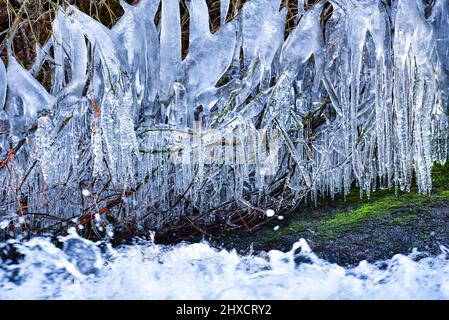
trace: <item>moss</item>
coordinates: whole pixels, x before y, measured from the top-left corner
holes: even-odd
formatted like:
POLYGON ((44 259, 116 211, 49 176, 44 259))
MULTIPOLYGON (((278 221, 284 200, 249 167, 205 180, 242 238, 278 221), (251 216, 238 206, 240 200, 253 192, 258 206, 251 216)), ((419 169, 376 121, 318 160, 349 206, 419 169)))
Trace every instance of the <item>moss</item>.
MULTIPOLYGON (((282 221, 273 220, 261 229, 249 234, 244 231, 234 231, 226 235, 218 241, 230 247, 247 248, 253 243, 255 247, 265 249, 288 247, 291 243, 302 237, 321 244, 345 241, 365 241, 355 239, 364 235, 371 239, 375 233, 374 239, 379 236, 376 230, 387 229, 386 234, 395 232, 398 228, 415 232, 415 227, 421 230, 416 236, 425 239, 426 225, 434 226, 435 212, 440 212, 440 208, 449 207, 449 163, 443 166, 437 164, 432 168, 433 182, 433 189, 431 195, 418 194, 415 186, 410 193, 392 190, 379 190, 372 192, 369 199, 365 194, 360 198, 360 191, 355 188, 345 197, 339 196, 333 200, 327 199, 320 199, 316 207, 304 204, 295 212, 282 221), (276 232, 272 229, 277 225, 281 226, 276 232), (354 236, 354 240, 347 240, 354 236)), ((410 237, 404 234, 405 238, 410 237)))
POLYGON ((418 217, 414 213, 417 209, 421 209, 425 210, 426 206, 432 205, 439 201, 449 202, 449 161, 445 165, 435 164, 432 169, 433 191, 433 195, 424 195, 413 192, 409 193, 399 192, 396 196, 394 190, 379 190, 371 194, 370 199, 365 197, 360 197, 360 191, 356 189, 346 196, 345 200, 348 205, 352 205, 355 209, 348 212, 341 212, 336 214, 329 218, 322 221, 316 230, 318 234, 327 237, 333 237, 338 236, 352 228, 354 228, 368 220, 379 219, 396 212, 396 217, 392 218, 390 223, 395 224, 400 224, 409 223, 418 217), (413 211, 412 215, 409 211, 413 211))
POLYGON ((437 192, 440 191, 449 189, 449 161, 447 161, 444 166, 437 163, 435 163, 432 169, 432 178, 433 190, 437 192))
POLYGON ((307 230, 308 229, 314 229, 316 225, 317 224, 311 221, 300 220, 296 220, 291 223, 285 226, 280 227, 276 232, 274 232, 270 240, 271 241, 275 241, 280 239, 290 234, 293 234, 303 232, 307 230))
POLYGON ((444 190, 446 191, 441 191, 437 196, 436 194, 435 198, 447 200, 449 200, 449 190, 444 190))
POLYGON ((361 223, 364 221, 382 217, 388 214, 392 210, 400 208, 403 203, 400 199, 393 196, 389 196, 369 203, 349 212, 344 212, 338 213, 323 221, 320 225, 317 230, 319 234, 325 237, 331 237, 336 236, 361 223))
POLYGON ((348 212, 341 212, 333 215, 329 218, 322 220, 316 231, 320 235, 327 238, 339 236, 346 232, 350 229, 362 226, 365 221, 378 221, 383 218, 388 217, 391 224, 401 224, 408 223, 417 218, 416 214, 416 210, 425 210, 427 206, 437 203, 440 201, 449 202, 449 190, 445 190, 433 195, 424 195, 411 193, 402 195, 397 197, 392 195, 373 200, 373 199, 353 210, 348 212))

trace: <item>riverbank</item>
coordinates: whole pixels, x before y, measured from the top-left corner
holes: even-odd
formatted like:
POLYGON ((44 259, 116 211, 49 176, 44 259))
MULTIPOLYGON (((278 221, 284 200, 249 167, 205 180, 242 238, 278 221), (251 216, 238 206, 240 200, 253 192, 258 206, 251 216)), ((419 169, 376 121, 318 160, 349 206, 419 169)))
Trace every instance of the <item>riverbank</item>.
POLYGON ((320 200, 318 206, 302 206, 293 214, 283 217, 275 216, 262 228, 253 232, 237 231, 231 232, 212 243, 217 246, 236 250, 243 253, 251 249, 258 251, 267 251, 273 249, 285 251, 290 250, 292 245, 301 238, 306 239, 315 253, 321 258, 342 265, 353 265, 364 259, 370 262, 388 259, 397 253, 408 254, 415 248, 430 255, 441 253, 440 245, 449 246, 449 165, 443 166, 435 165, 433 169, 433 189, 431 195, 420 195, 414 190, 410 193, 396 193, 390 190, 382 190, 373 193, 368 200, 365 195, 361 200, 356 189, 346 199, 320 200))
MULTIPOLYGON (((449 247, 449 163, 444 166, 434 165, 433 170, 433 187, 431 195, 422 195, 413 190, 409 193, 386 190, 379 190, 372 193, 369 199, 365 195, 361 198, 356 187, 346 198, 338 197, 334 199, 319 199, 318 205, 304 204, 291 214, 276 215, 269 219, 262 217, 246 228, 225 232, 220 236, 208 237, 199 227, 191 225, 160 236, 156 235, 155 242, 159 244, 174 244, 184 241, 192 243, 199 242, 204 239, 216 248, 235 249, 241 254, 245 254, 252 250, 256 252, 278 250, 285 252, 290 250, 295 242, 302 238, 306 240, 315 254, 324 260, 344 266, 356 265, 363 260, 374 262, 390 259, 395 254, 409 254, 415 248, 425 255, 438 255, 441 251, 441 246, 449 247)), ((149 239, 149 233, 122 232, 116 228, 113 238, 109 240, 114 247, 134 243, 136 238, 149 239)), ((16 262, 19 256, 14 250, 8 253, 0 252, 0 260, 9 259, 16 262)), ((54 235, 52 240, 57 247, 62 246, 54 235)), ((102 241, 93 237, 94 241, 102 241)))

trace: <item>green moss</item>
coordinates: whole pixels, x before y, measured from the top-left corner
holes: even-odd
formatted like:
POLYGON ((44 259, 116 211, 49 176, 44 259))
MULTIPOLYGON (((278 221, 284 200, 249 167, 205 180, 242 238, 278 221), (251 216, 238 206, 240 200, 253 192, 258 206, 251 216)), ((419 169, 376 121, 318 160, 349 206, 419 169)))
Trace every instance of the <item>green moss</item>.
POLYGON ((338 213, 326 219, 322 220, 317 229, 317 233, 322 236, 327 238, 331 238, 339 236, 343 234, 352 228, 357 228, 363 226, 363 223, 368 221, 375 222, 388 217, 390 224, 404 224, 412 222, 416 217, 416 210, 425 210, 427 206, 434 204, 439 201, 449 202, 449 189, 432 195, 424 195, 413 193, 404 194, 399 196, 390 195, 370 200, 351 211, 338 213))
POLYGON ((341 212, 331 216, 331 218, 323 219, 316 230, 319 235, 328 238, 339 236, 343 234, 352 228, 357 228, 367 221, 375 221, 387 217, 391 218, 390 224, 400 224, 409 223, 417 218, 415 213, 417 209, 425 210, 426 206, 433 204, 437 201, 449 201, 449 190, 444 190, 432 195, 424 195, 413 193, 408 193, 397 196, 393 195, 388 195, 388 191, 383 191, 384 195, 382 196, 378 194, 369 200, 358 200, 358 204, 357 208, 348 212, 341 212), (395 217, 389 217, 393 215, 394 213, 395 217))
POLYGON ((313 229, 316 225, 315 223, 311 221, 300 220, 296 220, 291 223, 285 226, 281 227, 275 232, 273 234, 270 240, 271 241, 275 241, 280 239, 290 234, 293 234, 302 232, 307 230, 308 229, 313 229))
POLYGON ((434 191, 448 190, 449 188, 449 161, 447 161, 444 166, 436 163, 435 163, 432 169, 432 182, 434 191))
POLYGON ((356 207, 353 211, 338 213, 329 218, 322 221, 317 229, 318 234, 328 237, 338 236, 350 229, 356 227, 364 222, 368 220, 377 219, 387 216, 393 212, 397 212, 397 216, 390 221, 392 224, 410 223, 417 216, 409 212, 420 208, 425 210, 425 207, 437 201, 449 202, 449 161, 443 166, 439 164, 435 164, 432 169, 433 191, 433 195, 422 195, 415 192, 408 193, 398 192, 397 197, 394 190, 379 190, 372 193, 369 200, 364 196, 361 199, 359 190, 355 188, 345 199, 348 204, 356 207))
POLYGON ((358 234, 379 228, 398 226, 405 227, 417 224, 419 219, 426 219, 425 213, 430 210, 437 210, 441 206, 449 206, 449 163, 443 166, 437 164, 432 168, 433 182, 432 195, 419 195, 414 187, 410 193, 392 190, 379 190, 372 192, 369 199, 364 195, 360 198, 360 192, 355 187, 347 197, 338 197, 334 200, 326 199, 321 199, 316 207, 304 205, 296 212, 283 221, 273 221, 269 223, 265 227, 250 234, 240 231, 234 232, 221 239, 228 244, 230 239, 235 246, 246 248, 252 243, 256 244, 265 245, 269 248, 276 244, 283 243, 302 237, 325 242, 342 238, 353 230, 358 234), (272 230, 277 223, 281 227, 276 231, 272 230))
POLYGON ((437 195, 434 197, 439 198, 446 200, 449 200, 449 190, 444 190, 446 191, 442 191, 437 195))
POLYGON ((389 196, 366 204, 354 210, 347 212, 338 213, 323 221, 318 228, 318 233, 326 237, 331 237, 336 236, 365 221, 385 216, 392 210, 399 209, 403 204, 402 200, 393 196, 389 196))

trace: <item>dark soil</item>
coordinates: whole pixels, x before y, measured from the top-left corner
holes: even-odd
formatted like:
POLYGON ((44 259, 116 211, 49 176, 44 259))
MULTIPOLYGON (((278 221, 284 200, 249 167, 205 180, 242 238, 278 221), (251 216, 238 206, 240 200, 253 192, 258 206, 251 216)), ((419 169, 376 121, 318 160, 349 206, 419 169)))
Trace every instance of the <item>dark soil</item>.
POLYGON ((262 228, 253 232, 235 231, 227 234, 218 240, 211 241, 217 246, 230 249, 234 248, 243 253, 251 249, 258 251, 268 251, 274 249, 287 251, 301 238, 306 239, 314 252, 320 257, 328 261, 342 265, 354 265, 363 260, 371 262, 389 259, 396 254, 409 254, 414 248, 429 255, 436 255, 441 253, 440 245, 449 246, 449 164, 443 166, 435 166, 433 170, 433 190, 431 195, 420 195, 415 191, 397 194, 393 191, 386 190, 374 192, 369 199, 361 199, 356 188, 346 199, 322 200, 315 207, 303 206, 295 213, 280 220, 275 216, 262 228), (276 226, 280 227, 275 231, 276 226))

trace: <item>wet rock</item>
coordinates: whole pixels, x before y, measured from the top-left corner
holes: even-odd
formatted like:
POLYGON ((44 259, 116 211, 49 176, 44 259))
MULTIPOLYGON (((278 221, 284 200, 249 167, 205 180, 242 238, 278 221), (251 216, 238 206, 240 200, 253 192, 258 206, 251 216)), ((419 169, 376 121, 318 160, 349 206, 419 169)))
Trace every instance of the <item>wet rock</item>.
POLYGON ((302 247, 300 247, 295 250, 293 255, 294 259, 295 266, 297 267, 302 264, 312 264, 313 262, 310 256, 310 253, 303 250, 302 247))

